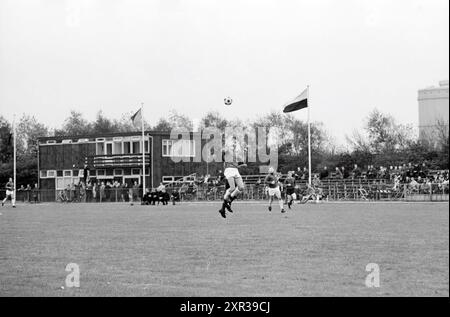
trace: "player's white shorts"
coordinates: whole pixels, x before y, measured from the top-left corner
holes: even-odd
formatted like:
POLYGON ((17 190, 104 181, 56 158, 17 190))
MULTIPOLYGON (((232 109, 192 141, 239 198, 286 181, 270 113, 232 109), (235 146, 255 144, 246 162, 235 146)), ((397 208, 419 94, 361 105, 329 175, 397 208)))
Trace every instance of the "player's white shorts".
POLYGON ((272 197, 273 196, 278 197, 276 198, 281 199, 281 192, 279 187, 275 187, 277 188, 268 188, 268 195, 272 197))
POLYGON ((240 178, 241 176, 238 169, 236 168, 229 167, 225 169, 224 174, 225 178, 240 178))
POLYGON ((6 196, 13 196, 13 192, 14 191, 6 190, 6 196))

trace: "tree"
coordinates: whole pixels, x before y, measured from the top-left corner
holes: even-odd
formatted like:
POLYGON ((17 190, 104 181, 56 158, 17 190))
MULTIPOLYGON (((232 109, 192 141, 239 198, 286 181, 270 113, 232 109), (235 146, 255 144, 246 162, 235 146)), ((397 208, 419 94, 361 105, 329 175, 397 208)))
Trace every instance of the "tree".
MULTIPOLYGON (((44 125, 40 123, 33 117, 24 115, 16 126, 17 140, 17 184, 22 183, 31 184, 37 180, 37 136, 48 134, 48 130, 44 125)), ((13 176, 13 144, 12 125, 0 115, 0 184, 6 183, 8 178, 13 176)))
POLYGON ((92 127, 92 134, 99 134, 112 133, 120 131, 120 128, 117 122, 115 122, 106 117, 101 110, 97 112, 96 119, 91 125, 92 127))
MULTIPOLYGON (((308 124, 302 121, 291 117, 292 118, 288 118, 288 122, 286 127, 290 132, 291 137, 290 142, 292 142, 291 155, 298 155, 301 153, 307 153, 308 149, 308 124)), ((311 122, 311 148, 312 152, 323 153, 328 153, 330 149, 335 148, 335 146, 332 139, 328 137, 322 123, 318 122, 311 122)))
MULTIPOLYGON (((266 115, 257 119, 252 124, 255 129, 263 126, 268 134, 269 129, 275 132, 278 138, 279 154, 290 155, 307 155, 308 147, 308 125, 307 123, 295 118, 292 114, 286 114, 274 111, 266 115)), ((311 148, 313 153, 327 153, 331 148, 335 148, 334 143, 323 128, 323 124, 319 122, 311 122, 311 148)))
POLYGON ((21 118, 16 128, 17 136, 17 151, 20 153, 29 154, 32 156, 37 156, 37 149, 38 145, 37 141, 38 137, 45 137, 49 135, 49 131, 48 127, 43 124, 38 122, 34 116, 26 115, 24 114, 21 118))
POLYGON ((83 117, 82 113, 75 110, 71 110, 69 117, 66 118, 61 129, 62 130, 55 130, 55 136, 60 136, 71 135, 69 136, 86 135, 91 134, 92 130, 91 124, 83 117))
POLYGON ((169 115, 169 117, 168 121, 170 124, 171 128, 176 129, 191 131, 192 131, 193 127, 193 122, 188 116, 181 114, 179 114, 176 110, 172 110, 169 115))
POLYGON ((227 127, 228 123, 228 122, 225 118, 221 116, 219 112, 215 111, 211 111, 207 113, 206 113, 204 117, 201 120, 201 127, 204 128, 214 128, 218 129, 222 131, 227 127))
POLYGON ((160 118, 155 127, 152 128, 152 131, 158 131, 169 132, 172 130, 172 126, 171 126, 170 122, 163 118, 160 118))
POLYGON ((364 129, 365 133, 355 132, 352 137, 347 137, 348 141, 355 151, 369 152, 373 154, 378 154, 399 151, 407 149, 414 141, 412 134, 413 128, 409 125, 398 124, 394 118, 390 115, 382 113, 379 110, 375 109, 368 116, 364 129))
POLYGON ((291 114, 284 114, 280 112, 273 111, 257 119, 252 123, 255 130, 261 127, 265 128, 267 135, 271 131, 277 135, 278 141, 278 145, 282 146, 292 141, 293 136, 291 131, 288 126, 291 121, 292 121, 293 117, 291 114))
POLYGON ((11 161, 13 154, 13 146, 12 131, 12 127, 10 123, 2 116, 0 116, 0 163, 6 163, 11 161))

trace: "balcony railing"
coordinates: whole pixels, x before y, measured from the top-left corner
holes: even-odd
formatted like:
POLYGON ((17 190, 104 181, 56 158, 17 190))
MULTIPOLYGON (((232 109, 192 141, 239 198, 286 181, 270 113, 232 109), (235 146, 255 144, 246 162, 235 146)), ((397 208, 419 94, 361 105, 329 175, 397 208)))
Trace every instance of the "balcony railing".
MULTIPOLYGON (((93 168, 121 167, 131 167, 138 166, 142 165, 142 154, 120 154, 118 155, 103 155, 87 156, 85 163, 89 166, 93 168)), ((150 154, 145 154, 145 163, 146 165, 150 164, 150 154)))

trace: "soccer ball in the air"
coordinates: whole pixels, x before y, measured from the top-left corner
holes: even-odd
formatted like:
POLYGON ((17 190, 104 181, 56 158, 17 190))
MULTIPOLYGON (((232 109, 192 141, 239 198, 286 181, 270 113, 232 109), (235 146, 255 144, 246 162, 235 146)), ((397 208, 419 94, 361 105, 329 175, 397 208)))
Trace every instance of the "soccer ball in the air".
POLYGON ((225 99, 224 97, 224 104, 227 105, 231 105, 232 103, 232 99, 230 97, 226 97, 225 99))

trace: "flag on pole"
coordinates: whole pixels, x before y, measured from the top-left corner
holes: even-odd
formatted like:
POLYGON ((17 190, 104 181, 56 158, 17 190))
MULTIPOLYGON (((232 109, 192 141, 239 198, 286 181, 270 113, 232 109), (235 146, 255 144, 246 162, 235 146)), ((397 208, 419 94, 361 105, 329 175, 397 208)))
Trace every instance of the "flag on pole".
POLYGON ((145 132, 144 128, 143 109, 143 102, 140 109, 131 117, 134 126, 136 126, 140 124, 142 131, 141 147, 142 159, 142 193, 143 197, 145 195, 146 185, 146 180, 145 155, 145 132))
POLYGON ((308 127, 308 156, 309 184, 311 185, 312 180, 311 176, 312 176, 311 150, 311 135, 310 112, 310 108, 308 103, 309 101, 309 85, 300 95, 290 102, 289 102, 283 106, 283 112, 288 113, 300 110, 308 107, 308 123, 307 121, 308 127))
POLYGON ((133 125, 137 126, 138 125, 142 125, 142 108, 138 110, 131 118, 131 119, 133 123, 133 125))
POLYGON ((290 102, 289 102, 283 106, 283 113, 287 113, 299 110, 308 107, 308 88, 306 88, 300 95, 290 102))

